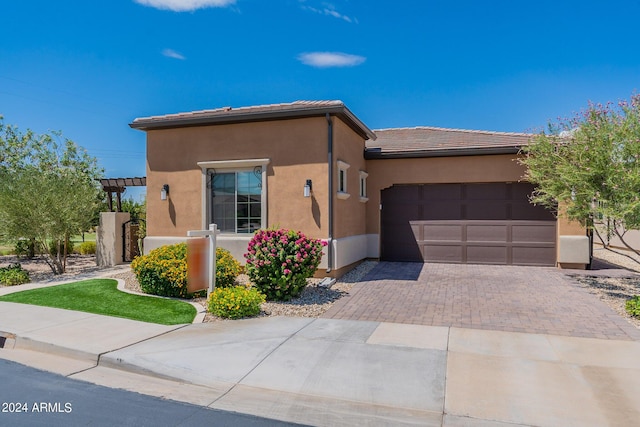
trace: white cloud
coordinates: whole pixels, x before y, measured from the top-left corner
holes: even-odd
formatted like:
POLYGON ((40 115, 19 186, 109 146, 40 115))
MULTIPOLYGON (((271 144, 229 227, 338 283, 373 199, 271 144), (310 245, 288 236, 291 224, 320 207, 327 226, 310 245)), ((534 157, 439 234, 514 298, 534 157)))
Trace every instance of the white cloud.
POLYGON ((303 53, 298 56, 298 60, 307 65, 320 68, 339 67, 350 67, 362 64, 366 59, 365 57, 361 56, 337 52, 311 52, 309 53, 303 53))
POLYGON ((163 55, 167 57, 181 60, 185 60, 186 59, 183 55, 178 52, 173 50, 174 49, 164 49, 162 52, 163 55))
POLYGON ((135 2, 145 6, 166 10, 170 10, 176 12, 193 11, 199 9, 217 7, 227 7, 235 4, 237 0, 134 0, 135 2))
POLYGON ((323 8, 318 8, 311 6, 306 6, 302 0, 300 6, 303 10, 307 10, 315 13, 334 17, 338 19, 341 19, 349 23, 358 23, 357 19, 342 14, 338 12, 333 4, 327 3, 323 3, 323 8))

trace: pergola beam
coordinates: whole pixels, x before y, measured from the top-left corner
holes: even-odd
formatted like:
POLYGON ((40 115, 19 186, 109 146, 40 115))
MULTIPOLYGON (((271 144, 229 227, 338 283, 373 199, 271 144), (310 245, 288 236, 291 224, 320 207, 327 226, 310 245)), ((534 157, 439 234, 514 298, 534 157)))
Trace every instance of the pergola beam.
POLYGON ((146 177, 134 177, 132 178, 105 178, 99 180, 102 186, 102 188, 108 195, 107 199, 109 210, 113 212, 113 194, 116 194, 117 201, 116 212, 122 212, 121 201, 121 194, 125 192, 127 186, 146 186, 146 177))

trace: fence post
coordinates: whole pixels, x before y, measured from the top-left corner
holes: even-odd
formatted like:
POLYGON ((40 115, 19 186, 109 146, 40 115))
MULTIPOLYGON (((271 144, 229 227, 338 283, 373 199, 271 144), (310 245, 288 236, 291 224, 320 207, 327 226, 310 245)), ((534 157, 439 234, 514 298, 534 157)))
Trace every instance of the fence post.
POLYGON ((209 287, 207 295, 207 300, 212 292, 214 291, 216 282, 216 263, 217 233, 217 224, 210 224, 209 227, 210 232, 211 232, 209 236, 210 242, 209 244, 211 257, 210 256, 211 262, 209 272, 209 287))

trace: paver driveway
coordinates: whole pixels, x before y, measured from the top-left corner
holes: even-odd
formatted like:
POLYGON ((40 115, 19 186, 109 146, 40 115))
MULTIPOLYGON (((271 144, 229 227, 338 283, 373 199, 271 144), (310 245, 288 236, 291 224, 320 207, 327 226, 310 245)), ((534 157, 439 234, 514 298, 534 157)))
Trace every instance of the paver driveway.
POLYGON ((381 262, 360 282, 353 286, 350 295, 340 299, 322 316, 328 318, 390 322, 545 334, 623 340, 640 340, 640 331, 579 285, 564 272, 556 268, 420 263, 403 263, 381 262))

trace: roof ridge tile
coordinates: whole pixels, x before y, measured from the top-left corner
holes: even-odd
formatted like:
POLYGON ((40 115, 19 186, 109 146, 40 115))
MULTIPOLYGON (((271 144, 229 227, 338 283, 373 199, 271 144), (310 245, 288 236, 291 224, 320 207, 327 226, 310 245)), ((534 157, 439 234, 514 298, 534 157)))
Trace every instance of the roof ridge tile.
POLYGON ((402 130, 432 130, 437 131, 458 132, 471 133, 476 134, 499 135, 527 136, 528 137, 535 135, 531 133, 517 132, 494 131, 486 130, 476 130, 456 128, 449 128, 429 126, 416 126, 414 127, 402 127, 392 128, 374 129, 373 132, 380 132, 402 130))

